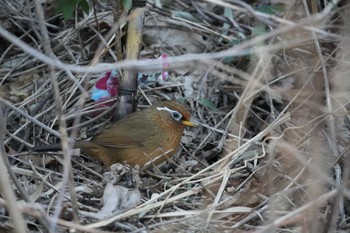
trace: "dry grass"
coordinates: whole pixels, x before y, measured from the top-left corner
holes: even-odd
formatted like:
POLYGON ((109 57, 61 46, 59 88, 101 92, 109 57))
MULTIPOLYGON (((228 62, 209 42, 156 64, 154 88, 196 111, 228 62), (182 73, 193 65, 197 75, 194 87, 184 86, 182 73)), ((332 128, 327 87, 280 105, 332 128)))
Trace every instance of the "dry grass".
POLYGON ((168 163, 148 170, 130 169, 126 166, 107 168, 93 159, 75 153, 69 146, 69 140, 90 138, 110 123, 112 107, 101 109, 90 98, 91 88, 102 72, 114 68, 146 70, 162 63, 156 59, 151 67, 147 61, 116 61, 111 30, 124 25, 130 18, 122 16, 113 28, 111 6, 102 4, 96 5, 96 14, 76 16, 74 20, 63 21, 53 10, 49 2, 43 7, 36 1, 31 5, 25 6, 18 1, 0 3, 0 39, 2 43, 0 61, 0 99, 7 111, 7 122, 0 118, 7 126, 7 133, 3 141, 10 163, 0 161, 0 166, 7 166, 13 186, 1 182, 0 215, 0 229, 21 232, 24 220, 30 232, 67 232, 73 229, 84 232, 139 232, 143 231, 166 232, 349 232, 349 192, 347 182, 349 178, 348 152, 349 148, 349 121, 347 108, 350 90, 348 78, 350 60, 349 21, 350 6, 345 2, 333 1, 324 7, 324 1, 271 1, 271 5, 230 1, 207 0, 202 2, 188 1, 163 2, 162 8, 154 6, 146 12, 142 58, 157 58, 162 54, 168 54, 169 80, 141 88, 137 96, 140 109, 150 102, 165 99, 183 99, 201 126, 185 132, 181 149, 168 163), (120 208, 111 215, 101 219, 96 217, 103 205, 101 198, 107 184, 126 187, 130 182, 129 173, 134 177, 134 187, 127 191, 140 193, 141 201, 137 206, 120 208), (65 146, 62 153, 36 154, 27 150, 30 146, 56 142, 60 139, 65 146), (283 11, 273 13, 263 13, 262 6, 270 10, 279 5, 283 11), (15 191, 18 202, 10 199, 8 191, 15 191), (94 66, 99 63, 110 63, 103 66, 94 66))

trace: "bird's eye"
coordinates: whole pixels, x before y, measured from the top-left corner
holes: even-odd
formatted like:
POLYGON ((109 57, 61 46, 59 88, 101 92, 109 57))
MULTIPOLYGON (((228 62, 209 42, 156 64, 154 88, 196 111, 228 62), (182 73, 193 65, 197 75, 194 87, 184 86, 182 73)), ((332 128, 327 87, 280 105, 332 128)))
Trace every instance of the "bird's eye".
POLYGON ((180 122, 183 117, 183 115, 177 111, 169 109, 170 108, 164 107, 157 107, 157 110, 162 111, 166 111, 170 113, 173 119, 179 122, 180 122))
POLYGON ((171 113, 173 118, 177 121, 180 121, 182 117, 182 113, 181 115, 180 113, 176 111, 172 111, 171 113))

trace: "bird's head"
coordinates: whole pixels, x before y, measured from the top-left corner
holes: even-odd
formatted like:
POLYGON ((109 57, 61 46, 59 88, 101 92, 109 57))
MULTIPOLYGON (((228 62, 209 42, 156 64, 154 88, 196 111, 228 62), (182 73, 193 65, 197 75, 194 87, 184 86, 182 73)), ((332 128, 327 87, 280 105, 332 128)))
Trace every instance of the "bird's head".
POLYGON ((163 101, 157 103, 152 107, 157 115, 159 116, 159 123, 162 124, 167 124, 172 126, 173 127, 179 127, 182 131, 185 126, 193 126, 191 127, 198 126, 193 122, 191 121, 191 117, 189 112, 187 108, 183 105, 175 101, 163 101))

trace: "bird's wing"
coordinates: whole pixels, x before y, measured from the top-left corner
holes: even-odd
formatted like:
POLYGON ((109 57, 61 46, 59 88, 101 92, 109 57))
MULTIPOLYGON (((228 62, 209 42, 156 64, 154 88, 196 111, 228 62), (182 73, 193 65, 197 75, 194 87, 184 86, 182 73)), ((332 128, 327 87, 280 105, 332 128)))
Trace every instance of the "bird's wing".
POLYGON ((136 128, 124 121, 123 127, 113 127, 106 129, 101 133, 94 137, 91 141, 101 146, 105 146, 106 147, 123 149, 132 148, 143 147, 147 141, 155 137, 157 134, 156 130, 146 125, 136 128))
POLYGON ((112 136, 109 132, 105 130, 103 133, 98 135, 92 139, 92 142, 101 146, 119 149, 123 149, 140 147, 144 146, 142 143, 126 135, 118 134, 114 131, 112 136))

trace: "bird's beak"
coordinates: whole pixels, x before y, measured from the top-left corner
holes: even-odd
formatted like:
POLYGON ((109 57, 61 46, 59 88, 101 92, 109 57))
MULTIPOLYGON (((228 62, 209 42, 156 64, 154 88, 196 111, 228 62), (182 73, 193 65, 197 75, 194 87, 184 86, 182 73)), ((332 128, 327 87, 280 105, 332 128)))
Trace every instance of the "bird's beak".
POLYGON ((190 121, 184 120, 183 119, 182 124, 183 124, 187 126, 195 127, 199 126, 195 123, 190 121))

